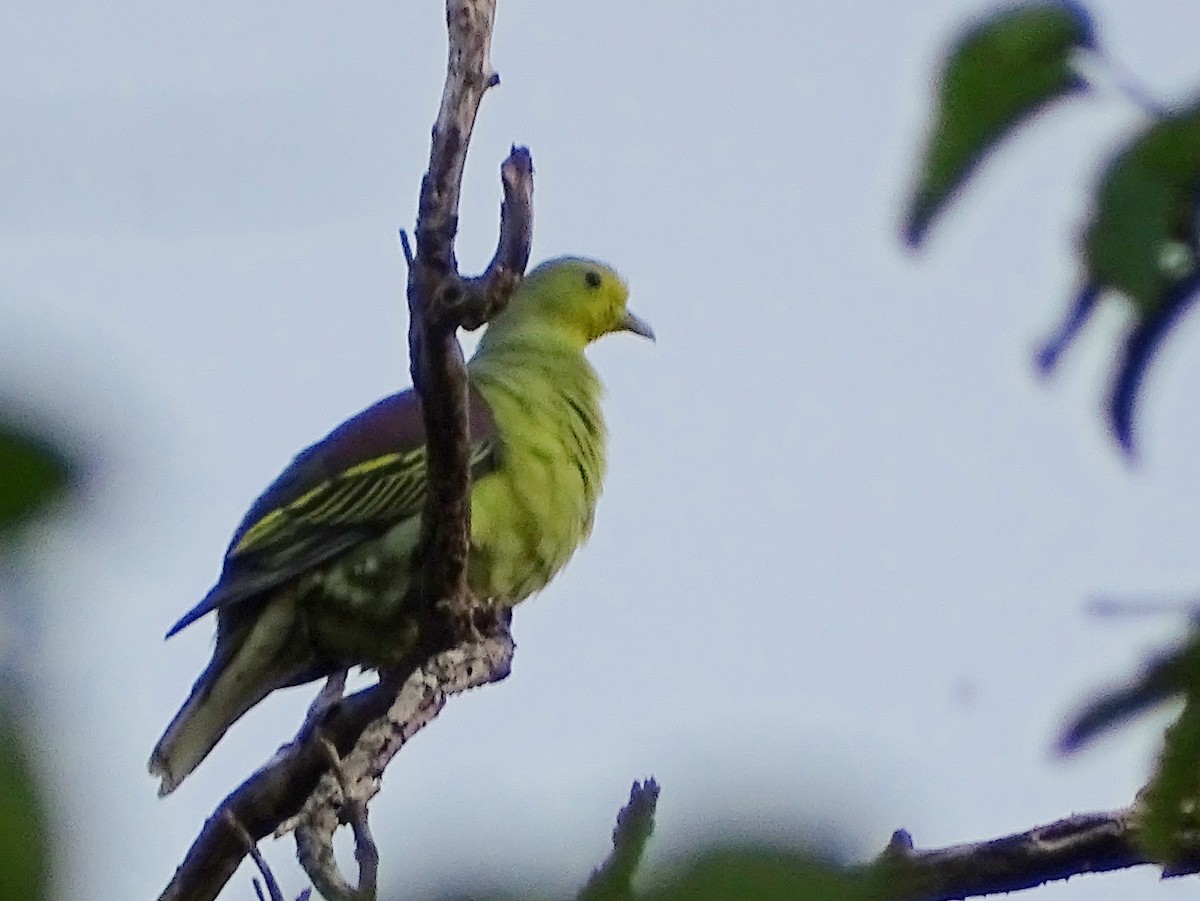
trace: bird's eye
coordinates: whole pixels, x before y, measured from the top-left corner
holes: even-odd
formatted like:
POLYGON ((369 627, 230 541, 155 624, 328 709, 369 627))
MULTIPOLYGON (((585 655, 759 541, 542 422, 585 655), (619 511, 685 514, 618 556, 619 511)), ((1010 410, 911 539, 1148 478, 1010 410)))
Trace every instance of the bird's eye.
POLYGON ((602 280, 600 274, 594 270, 588 270, 585 275, 585 282, 589 288, 596 289, 600 287, 602 280))

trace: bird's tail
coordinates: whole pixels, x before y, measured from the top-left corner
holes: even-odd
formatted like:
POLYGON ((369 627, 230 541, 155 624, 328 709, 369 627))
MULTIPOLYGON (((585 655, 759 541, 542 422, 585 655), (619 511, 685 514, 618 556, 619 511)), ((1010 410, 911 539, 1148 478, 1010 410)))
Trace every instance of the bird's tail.
POLYGON ((189 697, 169 725, 153 751, 149 763, 149 773, 160 778, 159 797, 169 794, 199 765, 234 722, 276 688, 295 683, 298 675, 311 667, 311 657, 296 646, 295 599, 289 592, 266 601, 257 616, 241 636, 220 636, 211 662, 196 682, 189 697))

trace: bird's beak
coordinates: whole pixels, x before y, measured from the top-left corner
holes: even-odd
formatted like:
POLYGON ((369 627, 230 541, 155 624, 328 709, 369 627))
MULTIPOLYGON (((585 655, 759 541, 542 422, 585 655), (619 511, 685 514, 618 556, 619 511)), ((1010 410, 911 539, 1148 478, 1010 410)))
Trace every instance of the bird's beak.
POLYGON ((627 331, 643 337, 655 343, 656 339, 654 331, 647 322, 631 312, 626 311, 619 326, 619 330, 627 331))

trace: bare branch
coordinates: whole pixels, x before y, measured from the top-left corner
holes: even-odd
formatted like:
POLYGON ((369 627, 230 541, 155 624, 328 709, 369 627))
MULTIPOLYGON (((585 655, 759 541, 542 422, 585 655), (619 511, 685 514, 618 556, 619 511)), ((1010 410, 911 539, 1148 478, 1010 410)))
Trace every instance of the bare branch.
POLYGON ((331 805, 328 809, 332 822, 327 836, 317 834, 303 822, 297 830, 296 836, 298 859, 322 897, 330 901, 376 901, 379 853, 369 829, 366 803, 355 796, 336 748, 326 740, 324 744, 331 768, 331 773, 336 777, 342 798, 341 817, 349 821, 354 831, 359 872, 358 885, 354 886, 343 876, 337 864, 332 845, 333 832, 338 824, 338 814, 331 805))
MULTIPOLYGON (((393 677, 353 695, 330 708, 318 722, 307 721, 293 742, 281 748, 269 762, 231 793, 208 820, 158 901, 213 901, 248 853, 243 831, 257 841, 273 833, 277 825, 297 813, 318 783, 319 778, 329 767, 319 738, 328 738, 343 753, 348 752, 368 724, 386 712, 398 688, 393 677), (241 826, 241 832, 230 825, 229 815, 241 826)), ((424 659, 413 661, 410 672, 422 663, 424 659)))
POLYGON ((499 82, 490 64, 490 46, 495 0, 447 0, 447 23, 450 37, 447 74, 440 110, 433 130, 429 169, 422 183, 416 231, 417 248, 408 283, 410 318, 409 341, 413 382, 421 397, 427 437, 427 490, 419 552, 422 560, 420 594, 427 604, 445 604, 458 623, 449 623, 453 630, 469 638, 474 604, 467 590, 465 574, 470 528, 468 454, 467 385, 462 351, 454 331, 463 324, 479 325, 503 306, 524 269, 532 232, 531 213, 532 167, 526 151, 514 151, 501 173, 505 189, 504 226, 493 266, 482 280, 464 280, 458 273, 454 250, 463 167, 476 114, 485 90, 499 82))
POLYGON ((523 273, 527 265, 531 251, 533 172, 532 158, 527 148, 514 146, 500 169, 504 195, 501 210, 500 235, 497 250, 485 273, 485 277, 492 278, 505 269, 519 274, 523 273))
MULTIPOLYGON (((532 216, 533 172, 532 159, 528 148, 514 146, 500 169, 503 197, 499 238, 496 251, 483 275, 472 278, 458 277, 459 288, 441 292, 437 300, 440 305, 438 316, 458 326, 472 330, 480 327, 504 309, 510 296, 520 281, 530 257, 532 240, 532 216)), ((411 273, 418 264, 406 232, 401 229, 400 238, 404 257, 411 273)), ((410 342, 414 339, 410 329, 410 342)))
POLYGON ((417 260, 420 265, 431 267, 442 277, 457 275, 457 265, 454 253, 462 175, 469 142, 480 103, 487 89, 500 82, 490 63, 490 47, 495 11, 495 0, 447 0, 448 64, 440 109, 433 129, 428 170, 423 181, 419 201, 417 232, 417 260))
POLYGON ((369 865, 374 850, 366 826, 366 804, 379 792, 384 768, 409 740, 439 714, 450 696, 507 677, 515 647, 505 621, 497 632, 443 652, 408 677, 386 716, 375 721, 362 734, 351 753, 340 760, 336 770, 325 774, 299 815, 280 825, 277 835, 295 829, 298 855, 307 873, 324 897, 356 899, 363 886, 362 870, 369 865), (332 847, 334 833, 342 821, 348 821, 356 832, 356 847, 360 860, 360 889, 354 891, 337 869, 332 847))
POLYGON ((359 868, 359 892, 366 901, 372 901, 376 898, 378 883, 379 851, 369 827, 367 805, 361 802, 352 802, 348 808, 348 815, 354 836, 356 848, 356 858, 359 868))
POLYGON ((603 864, 593 872, 587 884, 578 897, 580 901, 595 901, 631 897, 632 881, 654 827, 654 819, 660 787, 652 777, 642 783, 634 782, 631 789, 629 801, 619 812, 612 836, 613 850, 603 864))
MULTIPOLYGON (((245 833, 257 842, 296 816, 330 768, 324 741, 331 742, 341 756, 353 763, 355 744, 373 722, 382 718, 391 721, 390 709, 407 680, 423 668, 447 674, 464 665, 462 648, 438 651, 426 643, 412 654, 407 665, 383 676, 380 683, 360 691, 329 707, 319 720, 309 718, 293 741, 282 747, 270 761, 229 795, 205 824, 159 901, 213 901, 248 853, 245 833), (230 814, 241 830, 230 826, 230 814)), ((506 618, 498 618, 479 641, 488 647, 487 660, 494 660, 493 682, 505 676, 514 647, 506 618)), ((433 718, 431 713, 412 733, 433 718)))
POLYGON ((230 811, 226 811, 226 819, 231 828, 237 833, 244 842, 248 852, 263 878, 267 894, 264 899, 263 891, 257 879, 253 880, 253 885, 258 901, 284 901, 282 892, 268 864, 257 848, 257 844, 247 831, 230 811))
MULTIPOLYGON (((942 901, 1018 891, 1080 874, 1105 872, 1153 863, 1139 847, 1136 807, 1107 812, 1075 815, 1020 833, 982 842, 928 850, 914 850, 911 836, 904 830, 898 831, 875 865, 884 885, 879 896, 890 901, 942 901)), ((1181 836, 1181 869, 1172 868, 1171 876, 1200 871, 1200 835, 1181 836)))
POLYGON ((514 146, 500 169, 504 195, 501 211, 500 234, 497 249, 484 274, 478 278, 466 280, 468 301, 456 312, 462 327, 476 329, 503 310, 525 271, 531 253, 533 172, 531 156, 527 148, 514 146))

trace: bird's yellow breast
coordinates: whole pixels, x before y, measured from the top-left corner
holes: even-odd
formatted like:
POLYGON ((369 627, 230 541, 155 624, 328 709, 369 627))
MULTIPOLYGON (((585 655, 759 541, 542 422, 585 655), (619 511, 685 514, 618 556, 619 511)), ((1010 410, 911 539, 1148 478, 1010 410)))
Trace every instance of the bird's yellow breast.
POLYGON ((501 438, 496 469, 479 479, 472 488, 472 546, 469 574, 470 587, 481 597, 516 603, 544 587, 589 535, 604 473, 604 426, 600 411, 600 385, 581 353, 557 354, 543 351, 522 365, 473 368, 470 377, 491 408, 501 438))

